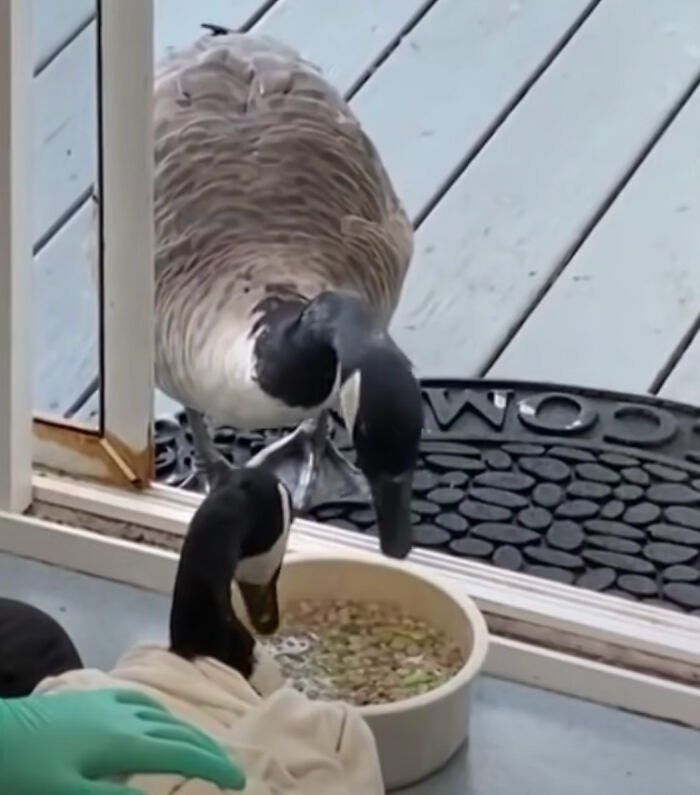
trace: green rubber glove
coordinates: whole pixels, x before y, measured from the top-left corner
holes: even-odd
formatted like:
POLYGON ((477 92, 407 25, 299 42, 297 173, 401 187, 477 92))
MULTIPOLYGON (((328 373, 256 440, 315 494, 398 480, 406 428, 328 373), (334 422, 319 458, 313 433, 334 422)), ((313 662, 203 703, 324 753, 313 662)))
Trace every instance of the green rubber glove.
POLYGON ((36 695, 16 699, 0 700, 0 794, 5 795, 143 795, 132 788, 114 782, 114 778, 139 773, 167 773, 208 780, 223 789, 240 790, 245 787, 245 777, 216 743, 198 730, 177 719, 143 693, 105 690, 36 695))

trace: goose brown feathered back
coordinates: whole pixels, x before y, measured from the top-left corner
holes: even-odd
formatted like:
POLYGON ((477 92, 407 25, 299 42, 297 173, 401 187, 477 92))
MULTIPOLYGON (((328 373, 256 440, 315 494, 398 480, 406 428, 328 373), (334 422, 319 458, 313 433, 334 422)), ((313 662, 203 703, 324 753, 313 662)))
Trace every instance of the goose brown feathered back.
POLYGON ((156 70, 155 98, 156 375, 161 388, 189 406, 212 413, 198 392, 218 388, 206 379, 241 334, 234 319, 248 319, 258 306, 269 306, 270 299, 311 298, 326 290, 347 290, 360 296, 387 326, 396 307, 412 253, 413 230, 375 148, 343 98, 314 67, 289 48, 269 38, 233 33, 202 38, 189 48, 169 55, 156 70))
POLYGON ((183 50, 171 52, 156 68, 154 95, 155 374, 158 387, 185 408, 194 446, 196 466, 185 487, 204 470, 210 486, 227 464, 212 442, 204 417, 244 430, 298 426, 294 433, 260 451, 248 465, 270 468, 287 485, 296 510, 306 511, 316 490, 331 497, 367 500, 375 504, 381 551, 393 557, 405 557, 412 546, 410 498, 423 421, 422 396, 410 362, 387 333, 413 253, 413 230, 377 151, 344 100, 313 66, 292 49, 272 39, 218 29, 183 50), (357 468, 350 464, 328 437, 329 408, 340 408, 357 456, 357 468))

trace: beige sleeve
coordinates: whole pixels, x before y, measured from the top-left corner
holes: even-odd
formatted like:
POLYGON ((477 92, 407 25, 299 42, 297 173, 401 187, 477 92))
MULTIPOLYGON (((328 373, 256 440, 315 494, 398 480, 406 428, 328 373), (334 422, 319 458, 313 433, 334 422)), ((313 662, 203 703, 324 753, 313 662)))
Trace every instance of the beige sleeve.
POLYGON ((384 795, 384 788, 380 764, 373 735, 367 723, 356 712, 343 707, 345 719, 339 731, 337 753, 346 772, 350 792, 368 795, 384 795), (369 754, 367 749, 373 749, 373 753, 369 754))
MULTIPOLYGON (((370 729, 358 712, 341 703, 312 702, 298 692, 287 688, 276 692, 231 723, 214 720, 195 696, 195 688, 187 681, 188 701, 173 701, 151 687, 116 679, 100 671, 78 671, 42 683, 36 692, 124 687, 149 693, 180 717, 189 720, 204 731, 215 723, 219 726, 215 736, 240 764, 247 777, 246 795, 385 795, 375 742, 370 729)), ((210 783, 178 776, 149 774, 130 777, 129 784, 149 795, 221 795, 221 790, 210 783)))
POLYGON ((340 703, 312 702, 294 690, 286 689, 274 693, 235 726, 233 746, 247 745, 266 748, 274 762, 269 757, 265 760, 266 771, 257 769, 257 759, 246 773, 268 781, 273 792, 296 792, 295 788, 285 789, 292 780, 301 783, 300 791, 307 795, 383 795, 384 791, 376 746, 370 729, 356 711, 340 703))

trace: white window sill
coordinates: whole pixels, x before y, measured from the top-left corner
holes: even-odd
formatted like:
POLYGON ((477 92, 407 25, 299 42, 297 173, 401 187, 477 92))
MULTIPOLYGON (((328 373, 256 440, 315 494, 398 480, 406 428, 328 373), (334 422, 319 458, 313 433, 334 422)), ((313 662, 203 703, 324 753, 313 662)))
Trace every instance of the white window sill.
MULTIPOLYGON (((700 621, 696 618, 630 602, 418 549, 411 555, 411 564, 427 568, 431 574, 470 594, 486 616, 492 636, 486 669, 488 674, 700 729, 700 621)), ((0 511, 0 550, 99 577, 169 594, 174 580, 178 544, 201 497, 161 487, 133 493, 35 471, 33 479, 35 501, 29 515, 0 511), (123 538, 131 532, 149 541, 134 542, 123 538)), ((288 553, 333 551, 351 555, 379 555, 373 538, 308 521, 296 521, 288 553)))

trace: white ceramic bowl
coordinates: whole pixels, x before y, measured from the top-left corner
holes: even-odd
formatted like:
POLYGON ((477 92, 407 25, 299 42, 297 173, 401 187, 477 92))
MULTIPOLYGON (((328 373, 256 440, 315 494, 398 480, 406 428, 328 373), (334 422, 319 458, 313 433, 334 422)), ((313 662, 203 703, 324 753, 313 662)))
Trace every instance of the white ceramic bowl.
POLYGON ((279 600, 283 616, 285 603, 297 599, 320 599, 327 598, 393 602, 447 634, 461 647, 465 658, 464 666, 447 682, 427 693, 397 702, 358 708, 375 735, 386 788, 392 789, 413 783, 440 769, 468 739, 472 684, 482 668, 488 647, 488 630, 484 619, 473 601, 464 595, 447 589, 406 562, 395 562, 383 557, 336 554, 290 554, 285 561, 279 580, 279 600))

